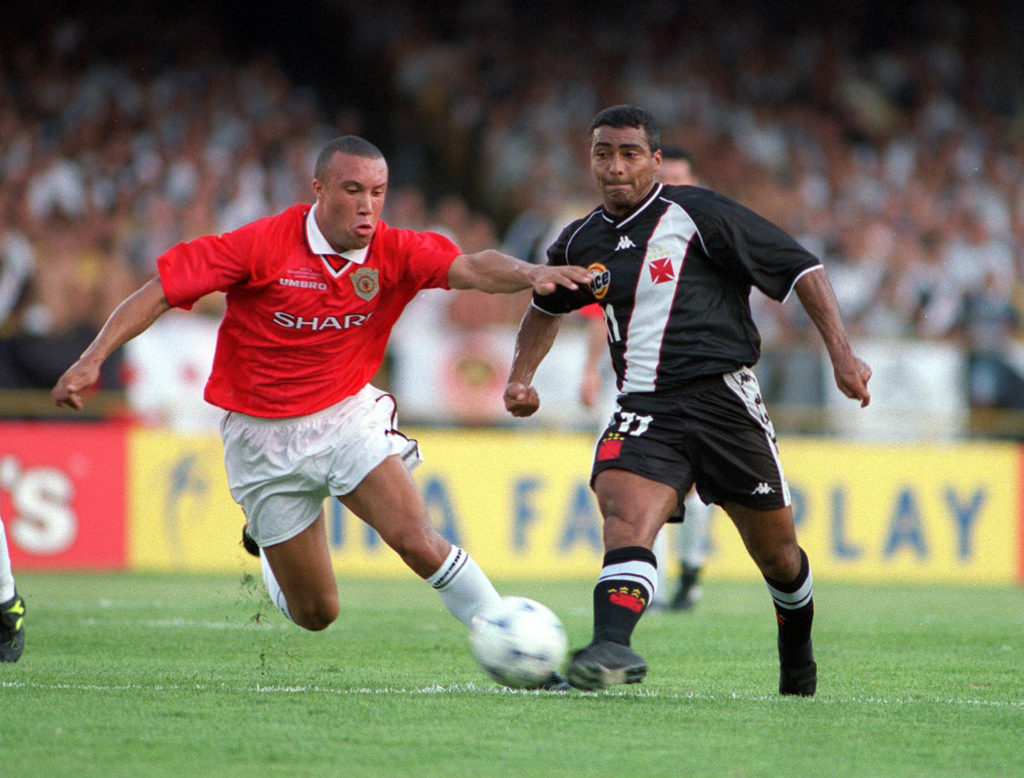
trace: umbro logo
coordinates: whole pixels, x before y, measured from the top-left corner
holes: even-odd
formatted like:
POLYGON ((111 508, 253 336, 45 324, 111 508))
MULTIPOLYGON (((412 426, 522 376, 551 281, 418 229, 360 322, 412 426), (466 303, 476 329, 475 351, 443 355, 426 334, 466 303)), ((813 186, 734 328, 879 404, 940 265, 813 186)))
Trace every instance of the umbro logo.
POLYGON ((635 247, 635 245, 629 237, 628 235, 622 235, 615 249, 617 251, 635 247))
POLYGON ((766 482, 760 482, 754 489, 750 494, 757 495, 764 495, 772 493, 774 490, 772 486, 766 482))

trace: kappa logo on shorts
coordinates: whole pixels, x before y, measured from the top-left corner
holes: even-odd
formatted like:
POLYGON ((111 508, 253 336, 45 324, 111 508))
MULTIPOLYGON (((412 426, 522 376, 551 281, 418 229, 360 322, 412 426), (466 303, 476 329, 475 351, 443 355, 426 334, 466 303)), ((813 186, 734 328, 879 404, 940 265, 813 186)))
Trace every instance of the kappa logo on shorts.
POLYGON ((766 482, 760 482, 754 489, 750 494, 757 495, 765 495, 775 492, 772 486, 766 482))
POLYGON ((368 267, 362 267, 353 272, 350 276, 356 295, 367 302, 379 293, 379 275, 377 269, 368 267))

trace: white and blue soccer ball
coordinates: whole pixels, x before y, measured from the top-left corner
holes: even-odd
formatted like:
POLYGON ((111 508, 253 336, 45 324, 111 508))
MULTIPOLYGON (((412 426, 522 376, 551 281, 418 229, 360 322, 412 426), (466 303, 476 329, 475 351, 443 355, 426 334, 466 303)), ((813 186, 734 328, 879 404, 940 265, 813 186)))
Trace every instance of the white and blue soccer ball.
POLYGON ((564 628, 557 615, 547 607, 529 598, 518 596, 507 596, 473 618, 469 638, 472 655, 489 676, 503 685, 513 688, 534 688, 540 686, 562 667, 567 657, 568 641, 564 628))

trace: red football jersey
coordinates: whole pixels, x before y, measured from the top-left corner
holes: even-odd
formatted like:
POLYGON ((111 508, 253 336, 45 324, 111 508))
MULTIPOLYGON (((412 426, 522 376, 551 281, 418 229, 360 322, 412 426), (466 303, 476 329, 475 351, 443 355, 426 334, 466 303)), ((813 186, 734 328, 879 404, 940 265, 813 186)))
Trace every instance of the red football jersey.
POLYGON ((446 287, 449 267, 460 251, 449 239, 435 233, 393 229, 380 220, 367 250, 317 254, 314 250, 330 251, 306 203, 219 236, 208 236, 174 246, 156 261, 165 296, 172 306, 188 309, 201 297, 216 290, 226 292, 226 312, 219 330, 213 366, 203 396, 219 407, 261 417, 287 417, 311 414, 352 395, 368 383, 382 363, 390 330, 405 306, 421 288, 446 287))

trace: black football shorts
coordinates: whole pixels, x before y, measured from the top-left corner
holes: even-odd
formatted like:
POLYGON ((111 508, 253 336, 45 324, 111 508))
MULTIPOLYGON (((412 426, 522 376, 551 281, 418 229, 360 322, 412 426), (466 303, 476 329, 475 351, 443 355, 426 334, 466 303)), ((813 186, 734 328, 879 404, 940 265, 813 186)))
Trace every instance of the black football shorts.
POLYGON ((757 379, 748 367, 700 381, 682 389, 669 392, 620 394, 617 407, 596 445, 591 484, 599 473, 610 468, 623 469, 676 488, 680 503, 695 482, 699 496, 706 503, 736 503, 755 510, 773 510, 790 504, 790 494, 779 457, 774 430, 762 400, 757 379))

